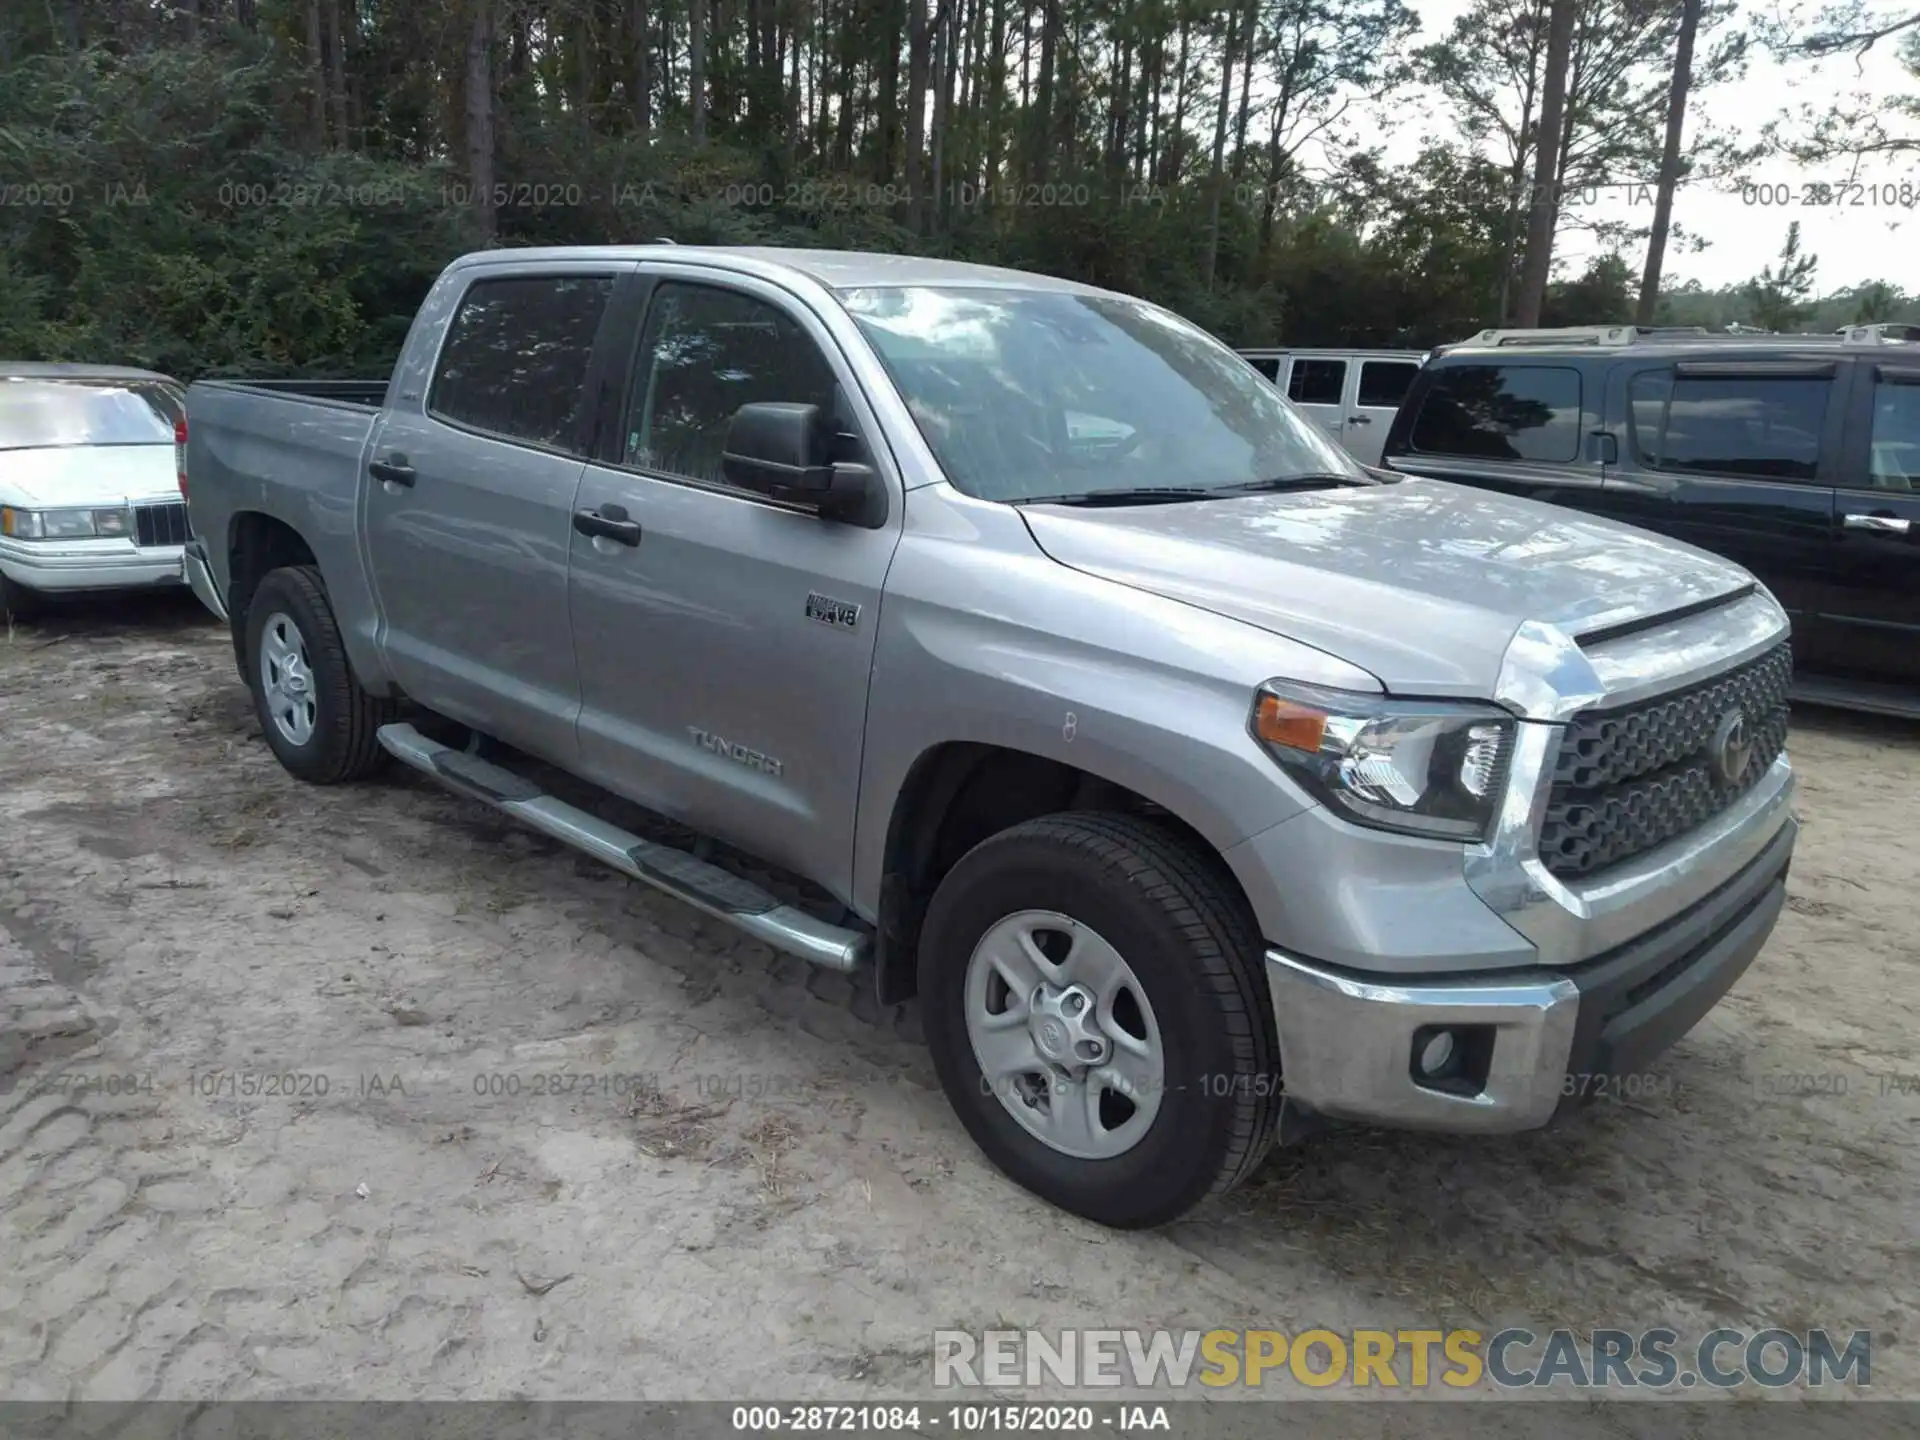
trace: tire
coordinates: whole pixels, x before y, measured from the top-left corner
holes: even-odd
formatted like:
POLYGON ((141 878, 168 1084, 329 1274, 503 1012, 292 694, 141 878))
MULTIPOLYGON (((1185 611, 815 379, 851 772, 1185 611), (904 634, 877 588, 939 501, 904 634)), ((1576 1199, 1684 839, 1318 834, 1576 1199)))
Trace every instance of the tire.
POLYGON ((31 620, 41 613, 44 607, 44 600, 39 592, 0 575, 0 618, 21 621, 31 620))
POLYGON ((286 771, 313 784, 333 784, 360 779, 375 773, 388 757, 376 739, 378 728, 394 718, 394 704, 365 693, 354 675, 317 569, 305 566, 272 570, 256 587, 246 612, 246 677, 263 735, 286 771))
POLYGON ((922 1022, 943 1088, 967 1130, 992 1162, 1020 1185, 1064 1209, 1111 1227, 1131 1229, 1165 1224, 1251 1175, 1274 1140, 1280 1103, 1278 1046, 1257 931, 1243 900, 1212 861, 1163 827, 1126 815, 1085 812, 1046 816, 1005 830, 976 846, 944 877, 925 915, 918 962, 922 1022), (1035 1077, 987 1080, 974 1035, 989 1044, 1054 1044, 1082 1033, 1080 1017, 1064 1016, 1067 1029, 1050 1028, 1045 1006, 1074 1006, 1066 988, 1030 991, 1023 1002, 996 964, 975 954, 1032 955, 1021 934, 1059 963, 1058 978, 1112 971, 1100 943, 1117 953, 1140 995, 1094 1015, 1114 1063, 1122 1062, 1122 1030, 1142 1055, 1160 1051, 1160 1094, 1150 1107, 1100 1094, 1090 1134, 1054 1129, 1053 1114, 1070 1129, 1094 1085, 1034 1101, 1035 1077), (996 986, 1004 991, 1002 1012, 992 1014, 996 986), (1070 931, 1049 925, 1048 913, 1067 921, 1070 931), (1082 1152, 1061 1148, 1062 1135, 1082 1152))

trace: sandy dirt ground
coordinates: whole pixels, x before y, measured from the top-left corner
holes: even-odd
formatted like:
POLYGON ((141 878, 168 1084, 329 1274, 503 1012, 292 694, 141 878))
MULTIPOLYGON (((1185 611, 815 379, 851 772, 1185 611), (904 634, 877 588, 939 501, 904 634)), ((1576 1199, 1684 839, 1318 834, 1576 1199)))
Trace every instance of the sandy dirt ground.
POLYGON ((1736 991, 1663 1061, 1663 1084, 1547 1134, 1476 1142, 1350 1130, 1281 1154, 1221 1206, 1159 1233, 1119 1235, 1062 1215, 1010 1185, 977 1155, 937 1090, 911 1009, 882 1015, 868 998, 407 774, 327 791, 282 773, 260 739, 223 630, 184 597, 82 606, 0 637, 0 1343, 0 1397, 781 1398, 926 1394, 934 1328, 1576 1326, 1872 1330, 1875 1393, 1920 1398, 1920 1058, 1920 907, 1914 903, 1920 727, 1806 712, 1793 730, 1805 831, 1780 929, 1736 991))

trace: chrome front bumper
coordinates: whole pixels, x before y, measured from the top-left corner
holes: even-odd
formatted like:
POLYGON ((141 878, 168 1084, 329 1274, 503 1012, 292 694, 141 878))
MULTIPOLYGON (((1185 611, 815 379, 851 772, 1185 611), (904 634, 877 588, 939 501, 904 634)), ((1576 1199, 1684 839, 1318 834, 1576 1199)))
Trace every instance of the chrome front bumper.
POLYGON ((171 585, 182 583, 182 547, 177 545, 140 548, 125 540, 69 542, 25 541, 0 542, 0 571, 11 581, 37 592, 59 593, 171 585))
POLYGON ((1585 963, 1556 971, 1538 969, 1482 977, 1406 979, 1356 974, 1269 949, 1266 958, 1288 1099, 1328 1117, 1410 1128, 1489 1133, 1536 1129, 1662 1052, 1695 1024, 1737 980, 1762 948, 1785 901, 1785 876, 1797 835, 1797 823, 1784 814, 1742 868, 1680 915, 1585 963), (1460 1053, 1474 1057, 1468 1073, 1430 1082, 1419 1077, 1416 1058, 1428 1035, 1442 1029, 1454 1032, 1460 1053))

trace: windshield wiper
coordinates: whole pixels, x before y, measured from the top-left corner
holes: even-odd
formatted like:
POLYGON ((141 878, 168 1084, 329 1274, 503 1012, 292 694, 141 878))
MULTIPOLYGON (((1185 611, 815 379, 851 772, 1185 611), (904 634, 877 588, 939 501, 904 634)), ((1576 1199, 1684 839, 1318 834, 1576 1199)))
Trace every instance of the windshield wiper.
POLYGON ((1321 488, 1337 485, 1342 486, 1366 485, 1374 482, 1363 476, 1337 472, 1310 472, 1249 481, 1220 488, 1210 493, 1241 495, 1321 488))
POLYGON ((1052 504, 1091 507, 1138 505, 1160 503, 1178 503, 1209 498, 1224 492, 1208 487, 1135 487, 1106 490, 1023 497, 1013 503, 1020 504, 1052 504))

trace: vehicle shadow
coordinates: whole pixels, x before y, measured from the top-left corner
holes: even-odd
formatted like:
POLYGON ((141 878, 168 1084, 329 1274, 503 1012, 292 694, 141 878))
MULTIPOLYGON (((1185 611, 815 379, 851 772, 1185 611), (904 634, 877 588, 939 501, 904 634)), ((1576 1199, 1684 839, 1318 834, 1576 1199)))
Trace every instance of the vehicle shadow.
POLYGON ((185 586, 131 591, 115 591, 51 597, 29 618, 0 616, 0 643, 49 645, 72 639, 107 636, 161 638, 211 629, 221 624, 185 586))
POLYGON ((1829 737, 1861 741, 1870 744, 1892 744, 1920 748, 1920 718, 1897 716, 1838 708, 1810 701, 1796 700, 1792 701, 1789 747, 1790 755, 1793 734, 1810 732, 1829 737))

